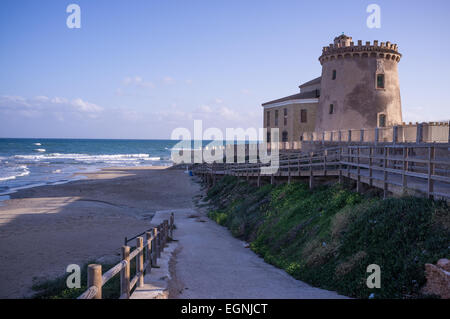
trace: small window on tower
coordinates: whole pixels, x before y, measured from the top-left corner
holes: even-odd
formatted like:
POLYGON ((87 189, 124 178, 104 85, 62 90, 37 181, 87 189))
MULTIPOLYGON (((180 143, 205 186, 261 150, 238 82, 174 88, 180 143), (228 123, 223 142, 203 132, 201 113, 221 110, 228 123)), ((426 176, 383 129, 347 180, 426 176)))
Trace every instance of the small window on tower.
POLYGON ((379 117, 379 127, 386 127, 386 115, 384 114, 380 114, 379 117))
POLYGON ((278 126, 278 110, 275 110, 275 126, 278 126))
POLYGON ((335 80, 337 75, 337 74, 336 70, 333 70, 332 76, 332 80, 335 80))
POLYGON ((385 88, 385 79, 384 74, 377 74, 377 89, 381 89, 385 88))
POLYGON ((284 110, 284 116, 283 123, 286 127, 287 123, 287 116, 288 112, 286 108, 284 110))
POLYGON ((330 104, 329 109, 329 114, 334 114, 334 104, 330 104))

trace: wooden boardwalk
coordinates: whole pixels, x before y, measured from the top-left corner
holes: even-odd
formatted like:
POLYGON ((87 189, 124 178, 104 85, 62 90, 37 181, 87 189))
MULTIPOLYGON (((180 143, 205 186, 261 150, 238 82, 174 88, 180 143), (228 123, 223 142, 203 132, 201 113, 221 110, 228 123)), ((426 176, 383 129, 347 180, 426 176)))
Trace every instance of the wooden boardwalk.
POLYGON ((360 191, 363 184, 382 189, 385 197, 390 193, 398 195, 407 194, 424 195, 430 198, 450 200, 450 156, 449 152, 450 144, 444 143, 421 144, 411 143, 412 144, 380 145, 351 145, 328 148, 321 151, 308 153, 302 152, 284 152, 280 153, 278 170, 274 174, 266 175, 260 169, 270 164, 256 163, 240 163, 222 164, 218 163, 206 164, 196 164, 191 167, 195 174, 203 176, 214 183, 216 176, 229 175, 256 179, 259 186, 262 179, 270 178, 272 184, 276 178, 284 178, 289 182, 294 178, 308 178, 312 188, 317 177, 330 177, 338 178, 340 183, 345 177, 356 181, 357 191, 360 191))

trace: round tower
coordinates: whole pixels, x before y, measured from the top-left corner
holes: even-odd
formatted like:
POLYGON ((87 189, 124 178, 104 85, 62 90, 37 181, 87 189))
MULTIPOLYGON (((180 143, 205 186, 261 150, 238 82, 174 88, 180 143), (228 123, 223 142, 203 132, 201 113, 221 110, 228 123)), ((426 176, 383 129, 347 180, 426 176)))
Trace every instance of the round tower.
POLYGON ((316 120, 316 131, 332 131, 336 130, 370 128, 389 126, 401 124, 402 118, 399 79, 398 74, 398 63, 402 56, 398 51, 398 45, 394 44, 375 41, 373 43, 367 42, 363 45, 360 39, 356 46, 351 38, 343 34, 335 38, 333 44, 323 48, 322 54, 319 59, 322 66, 321 91, 316 120))

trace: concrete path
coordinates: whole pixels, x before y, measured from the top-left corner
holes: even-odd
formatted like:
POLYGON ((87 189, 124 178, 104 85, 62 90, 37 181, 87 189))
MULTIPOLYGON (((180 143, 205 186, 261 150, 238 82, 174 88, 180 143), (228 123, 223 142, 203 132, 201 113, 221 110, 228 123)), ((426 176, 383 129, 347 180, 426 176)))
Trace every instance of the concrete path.
POLYGON ((245 248, 245 243, 233 237, 227 229, 210 220, 202 213, 189 209, 183 210, 174 210, 176 229, 174 233, 174 239, 178 240, 178 246, 171 264, 171 279, 169 285, 169 298, 248 298, 253 299, 260 298, 264 299, 275 298, 291 299, 310 298, 346 298, 333 292, 312 287, 303 282, 296 280, 284 271, 266 263, 248 248, 245 248))

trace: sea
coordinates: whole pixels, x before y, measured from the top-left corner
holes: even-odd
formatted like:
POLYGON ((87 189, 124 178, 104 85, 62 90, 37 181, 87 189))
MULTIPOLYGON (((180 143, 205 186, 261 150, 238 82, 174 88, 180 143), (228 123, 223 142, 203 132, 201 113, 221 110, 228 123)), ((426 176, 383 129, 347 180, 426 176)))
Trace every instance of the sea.
POLYGON ((81 175, 73 175, 77 173, 85 173, 94 172, 106 167, 116 166, 121 167, 154 166, 173 166, 171 159, 171 150, 179 142, 174 140, 117 140, 85 139, 24 139, 0 138, 0 201, 8 199, 9 195, 21 189, 45 185, 54 185, 85 178, 81 175))

